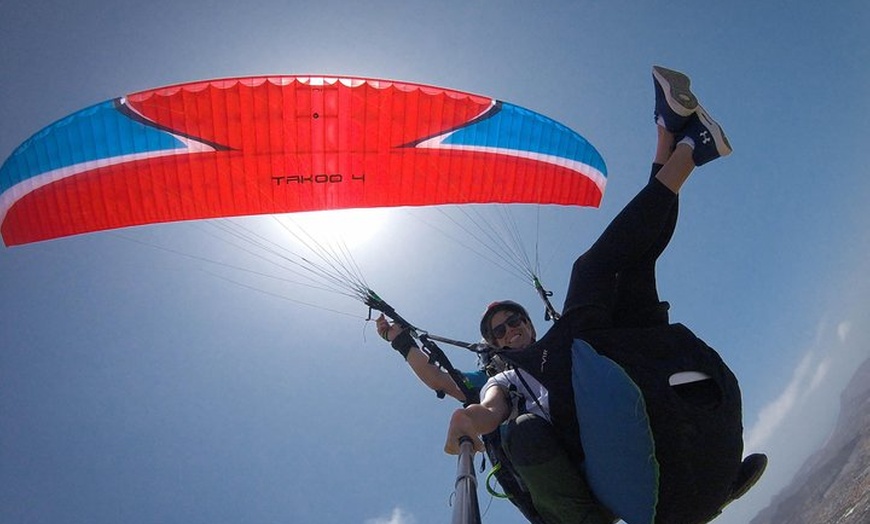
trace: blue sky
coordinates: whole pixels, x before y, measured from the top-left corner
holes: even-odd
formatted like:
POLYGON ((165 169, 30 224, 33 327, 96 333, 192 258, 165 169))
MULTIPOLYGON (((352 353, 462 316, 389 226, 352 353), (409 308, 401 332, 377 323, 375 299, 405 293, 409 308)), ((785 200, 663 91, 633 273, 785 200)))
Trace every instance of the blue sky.
MULTIPOLYGON (((689 326, 722 354, 742 382, 747 451, 766 451, 772 460, 768 474, 751 494, 728 509, 718 522, 745 523, 784 485, 834 426, 840 392, 855 366, 870 355, 866 264, 870 251, 866 203, 870 197, 866 144, 870 136, 870 9, 865 2, 749 2, 673 5, 663 2, 329 2, 121 2, 3 2, 0 6, 0 159, 40 128, 78 109, 125 93, 183 81, 254 74, 323 74, 371 76, 434 84, 488 95, 544 113, 584 134, 608 161, 609 185, 600 209, 546 209, 541 227, 542 276, 560 304, 572 261, 645 182, 653 152, 651 64, 661 64, 688 72, 703 104, 725 126, 735 153, 698 170, 683 191, 679 230, 659 265, 660 294, 672 303, 671 318, 689 326)), ((456 460, 440 451, 454 402, 440 401, 418 384, 395 353, 378 340, 362 306, 339 296, 254 276, 237 268, 264 269, 265 263, 217 240, 211 224, 181 224, 83 236, 0 251, 0 521, 11 523, 291 522, 425 524, 447 521, 456 460)), ((415 323, 445 336, 473 340, 480 311, 492 299, 513 298, 536 307, 532 289, 423 224, 439 215, 395 210, 379 214, 372 238, 354 247, 354 255, 370 285, 415 323)), ((488 522, 524 522, 510 504, 481 495, 488 522)), ((457 367, 473 368, 473 357, 452 351, 457 367)), ((269 231, 271 220, 250 221, 269 231)))

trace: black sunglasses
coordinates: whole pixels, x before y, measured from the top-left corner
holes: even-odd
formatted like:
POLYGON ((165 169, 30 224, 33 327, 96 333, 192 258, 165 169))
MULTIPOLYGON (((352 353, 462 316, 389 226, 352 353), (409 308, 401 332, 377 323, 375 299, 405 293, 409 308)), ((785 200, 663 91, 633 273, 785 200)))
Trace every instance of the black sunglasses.
POLYGON ((505 336, 508 327, 512 328, 516 328, 526 321, 525 317, 519 313, 513 313, 503 322, 493 327, 491 330, 494 339, 500 339, 505 336))

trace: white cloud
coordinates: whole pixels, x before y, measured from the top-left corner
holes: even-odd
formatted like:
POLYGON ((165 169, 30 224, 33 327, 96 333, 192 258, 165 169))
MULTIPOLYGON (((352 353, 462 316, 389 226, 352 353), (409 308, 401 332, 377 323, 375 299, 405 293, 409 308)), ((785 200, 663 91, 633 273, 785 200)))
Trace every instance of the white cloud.
POLYGON ((802 393, 807 396, 816 390, 821 383, 827 376, 831 366, 831 358, 825 358, 816 365, 814 374, 806 390, 802 393))
POLYGON ((763 449, 764 445, 771 437, 794 408, 801 392, 805 389, 804 383, 812 368, 813 354, 811 350, 803 357, 795 370, 789 383, 779 396, 760 410, 757 420, 748 433, 746 439, 746 448, 750 450, 763 449))
MULTIPOLYGON (((787 385, 779 395, 760 410, 755 422, 748 430, 745 442, 747 450, 758 450, 767 447, 776 434, 794 413, 810 408, 829 407, 825 401, 816 394, 825 382, 844 383, 849 379, 843 377, 844 372, 854 368, 851 357, 844 353, 835 352, 833 348, 848 348, 854 344, 851 321, 845 320, 838 323, 830 323, 826 315, 818 323, 815 339, 796 367, 787 385)), ((838 395, 832 395, 835 409, 838 395)))
POLYGON ((837 327, 837 335, 840 342, 845 342, 851 330, 852 325, 850 321, 842 321, 837 327))
POLYGON ((397 507, 392 510, 390 517, 378 517, 366 520, 365 524, 416 524, 416 518, 412 515, 397 507))

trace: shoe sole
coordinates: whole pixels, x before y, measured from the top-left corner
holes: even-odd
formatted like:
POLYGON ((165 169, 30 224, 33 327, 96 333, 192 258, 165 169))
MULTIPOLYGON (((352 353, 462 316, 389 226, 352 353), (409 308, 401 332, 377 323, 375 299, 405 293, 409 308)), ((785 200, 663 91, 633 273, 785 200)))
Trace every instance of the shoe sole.
POLYGON ((695 95, 691 92, 690 85, 690 80, 685 74, 658 66, 653 66, 653 75, 656 81, 661 87, 667 102, 672 111, 681 116, 687 117, 692 114, 698 106, 698 101, 695 95))
POLYGON ((759 481, 766 469, 769 461, 765 455, 761 455, 762 459, 760 463, 750 477, 748 477, 738 489, 732 492, 731 496, 724 503, 719 509, 715 516, 718 516, 729 505, 743 496, 759 481))
POLYGON ((704 127, 710 131, 720 157, 724 157, 728 155, 732 152, 732 149, 726 135, 720 125, 714 120, 710 116, 703 107, 699 105, 696 111, 699 119, 704 127))
POLYGON ((767 456, 761 455, 763 458, 757 466, 757 468, 753 473, 738 490, 733 493, 731 499, 732 501, 740 498, 746 494, 760 479, 766 470, 768 463, 767 456))

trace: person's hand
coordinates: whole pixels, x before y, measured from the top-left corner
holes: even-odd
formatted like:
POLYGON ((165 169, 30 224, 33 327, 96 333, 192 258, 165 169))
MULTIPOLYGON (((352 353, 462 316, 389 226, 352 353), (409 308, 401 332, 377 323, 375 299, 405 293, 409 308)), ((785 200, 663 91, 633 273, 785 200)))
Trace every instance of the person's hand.
POLYGON ((386 341, 391 342, 401 333, 402 329, 399 325, 390 323, 382 313, 376 320, 376 327, 378 335, 386 341))
POLYGON ((460 438, 464 436, 471 438, 474 446, 474 450, 478 452, 483 452, 485 447, 482 441, 476 433, 475 427, 471 417, 465 409, 458 409, 453 414, 451 418, 444 450, 447 454, 458 455, 460 451, 460 438))

